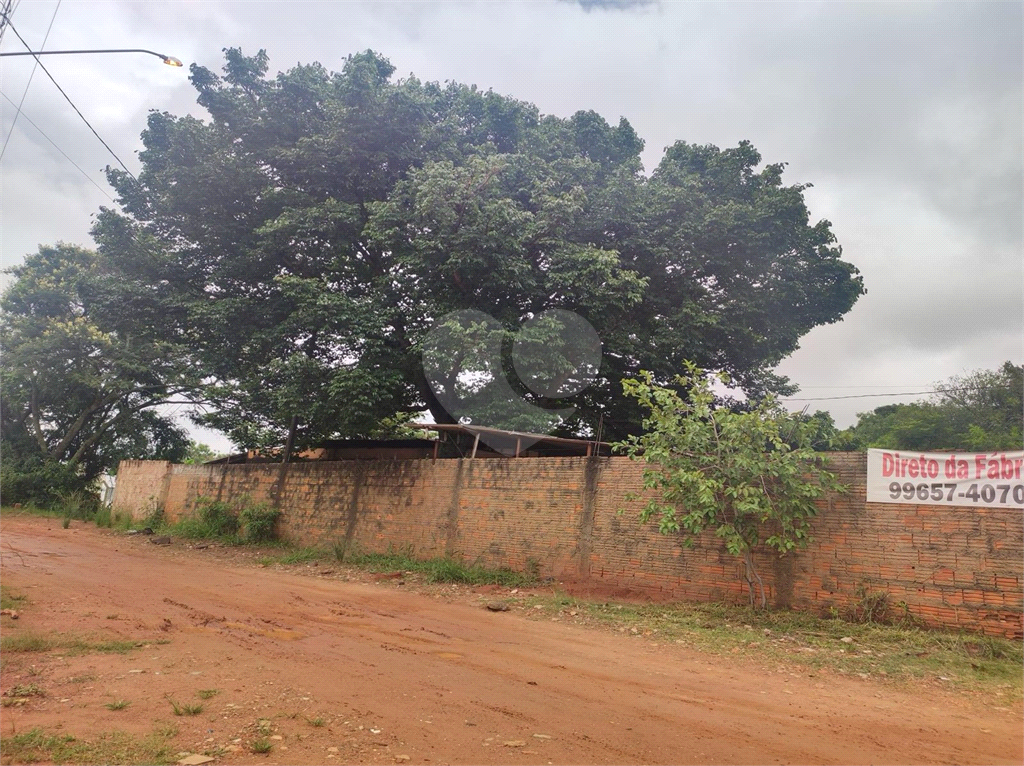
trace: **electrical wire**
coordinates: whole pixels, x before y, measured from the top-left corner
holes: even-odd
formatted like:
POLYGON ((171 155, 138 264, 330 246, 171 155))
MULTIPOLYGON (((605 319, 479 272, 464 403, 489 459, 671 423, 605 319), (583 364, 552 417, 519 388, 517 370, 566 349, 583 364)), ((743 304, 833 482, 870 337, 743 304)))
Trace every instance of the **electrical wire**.
POLYGON ((852 395, 831 397, 809 397, 787 398, 781 398, 780 401, 826 401, 852 399, 879 397, 889 397, 919 395, 939 393, 935 390, 927 391, 905 392, 881 393, 852 395))
MULTIPOLYGON (((91 183, 113 203, 117 201, 67 154, 37 125, 27 115, 23 115, 25 120, 33 127, 66 159, 91 183)), ((16 106, 12 100, 5 94, 0 91, 0 96, 7 100, 12 106, 16 106)))
MULTIPOLYGON (((90 130, 133 180, 137 181, 136 177, 131 172, 124 163, 99 134, 66 93, 57 82, 53 76, 41 61, 37 55, 33 56, 39 66, 54 84, 90 130)), ((33 50, 27 43, 10 20, 10 17, 5 15, 8 25, 29 52, 33 50)))
MULTIPOLYGON (((780 398, 780 401, 828 401, 879 397, 890 397, 933 394, 944 393, 948 393, 949 389, 933 389, 924 391, 879 393, 840 396, 832 397, 814 397, 780 398)), ((1011 388, 1009 384, 1004 385, 974 386, 960 387, 975 391, 1011 388)))
POLYGON ((13 14, 14 10, 12 7, 12 0, 0 0, 2 10, 0 10, 0 31, 0 42, 2 42, 3 36, 6 30, 7 18, 13 14))
MULTIPOLYGON (((30 87, 33 78, 39 64, 37 56, 35 62, 18 105, 11 127, 4 141, 3 146, 0 150, 0 160, 2 160, 9 142, 13 134, 18 118, 21 113, 21 109, 30 87)), ((58 0, 45 35, 39 49, 44 49, 54 22, 62 0, 58 0)))

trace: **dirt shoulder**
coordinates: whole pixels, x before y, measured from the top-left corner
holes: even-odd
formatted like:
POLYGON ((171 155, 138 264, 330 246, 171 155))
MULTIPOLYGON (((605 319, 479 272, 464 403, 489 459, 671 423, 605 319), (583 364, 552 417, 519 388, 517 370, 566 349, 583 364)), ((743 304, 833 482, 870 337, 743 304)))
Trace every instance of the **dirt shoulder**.
POLYGON ((32 729, 74 736, 77 743, 145 741, 160 758, 174 761, 184 753, 209 753, 222 763, 1019 763, 1024 759, 1020 708, 933 686, 902 689, 880 681, 704 653, 686 645, 548 618, 530 619, 523 611, 489 612, 482 604, 505 594, 448 586, 423 587, 416 592, 366 573, 309 567, 314 577, 262 566, 238 552, 153 546, 144 537, 125 537, 78 521, 65 531, 57 520, 21 516, 0 519, 2 576, 5 590, 26 597, 18 619, 0 618, 3 638, 63 635, 64 643, 44 651, 4 651, 1 687, 8 699, 15 687, 35 692, 0 710, 0 737, 25 744, 32 729), (203 707, 193 715, 174 715, 175 706, 203 707))

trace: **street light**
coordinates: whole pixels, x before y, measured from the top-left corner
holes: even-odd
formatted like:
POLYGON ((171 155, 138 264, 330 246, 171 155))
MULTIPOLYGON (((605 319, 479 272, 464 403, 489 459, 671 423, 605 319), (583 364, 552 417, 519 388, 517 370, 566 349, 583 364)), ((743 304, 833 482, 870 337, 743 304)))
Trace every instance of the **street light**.
POLYGON ((175 67, 182 67, 183 63, 179 59, 149 50, 143 49, 99 49, 97 50, 72 50, 50 51, 26 51, 20 52, 0 53, 0 57, 15 56, 37 56, 44 55, 77 54, 114 53, 128 53, 133 52, 144 53, 161 58, 164 64, 175 67))

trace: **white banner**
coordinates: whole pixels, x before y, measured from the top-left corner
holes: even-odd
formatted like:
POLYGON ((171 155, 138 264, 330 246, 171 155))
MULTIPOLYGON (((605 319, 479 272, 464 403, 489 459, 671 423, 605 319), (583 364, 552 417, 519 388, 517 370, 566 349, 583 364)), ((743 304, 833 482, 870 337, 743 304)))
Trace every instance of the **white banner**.
POLYGON ((924 453, 888 450, 869 449, 867 463, 867 502, 931 505, 948 505, 999 508, 1024 508, 1024 451, 981 453, 924 453))

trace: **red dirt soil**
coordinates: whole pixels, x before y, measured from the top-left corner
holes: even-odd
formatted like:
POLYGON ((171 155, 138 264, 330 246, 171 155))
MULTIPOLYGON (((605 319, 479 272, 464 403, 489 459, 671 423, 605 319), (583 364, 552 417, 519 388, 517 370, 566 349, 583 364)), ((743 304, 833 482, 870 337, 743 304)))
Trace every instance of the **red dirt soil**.
POLYGON ((345 582, 229 563, 177 544, 164 548, 77 522, 65 531, 58 520, 19 516, 3 519, 0 551, 4 586, 29 599, 17 623, 1 617, 4 634, 57 631, 142 642, 130 654, 8 655, 0 687, 37 682, 47 694, 1 712, 2 737, 37 726, 86 738, 117 729, 144 736, 162 726, 177 725, 174 751, 222 750, 217 763, 474 763, 545 764, 600 763, 1021 763, 1024 758, 1020 710, 986 708, 983 700, 945 690, 898 688, 883 683, 761 667, 592 628, 533 620, 378 584, 345 582), (180 704, 197 703, 200 689, 219 689, 195 717, 174 717, 167 696, 180 704), (246 751, 260 719, 269 721, 273 750, 264 756, 246 751), (122 699, 132 702, 125 710, 109 711, 104 704, 122 699))

